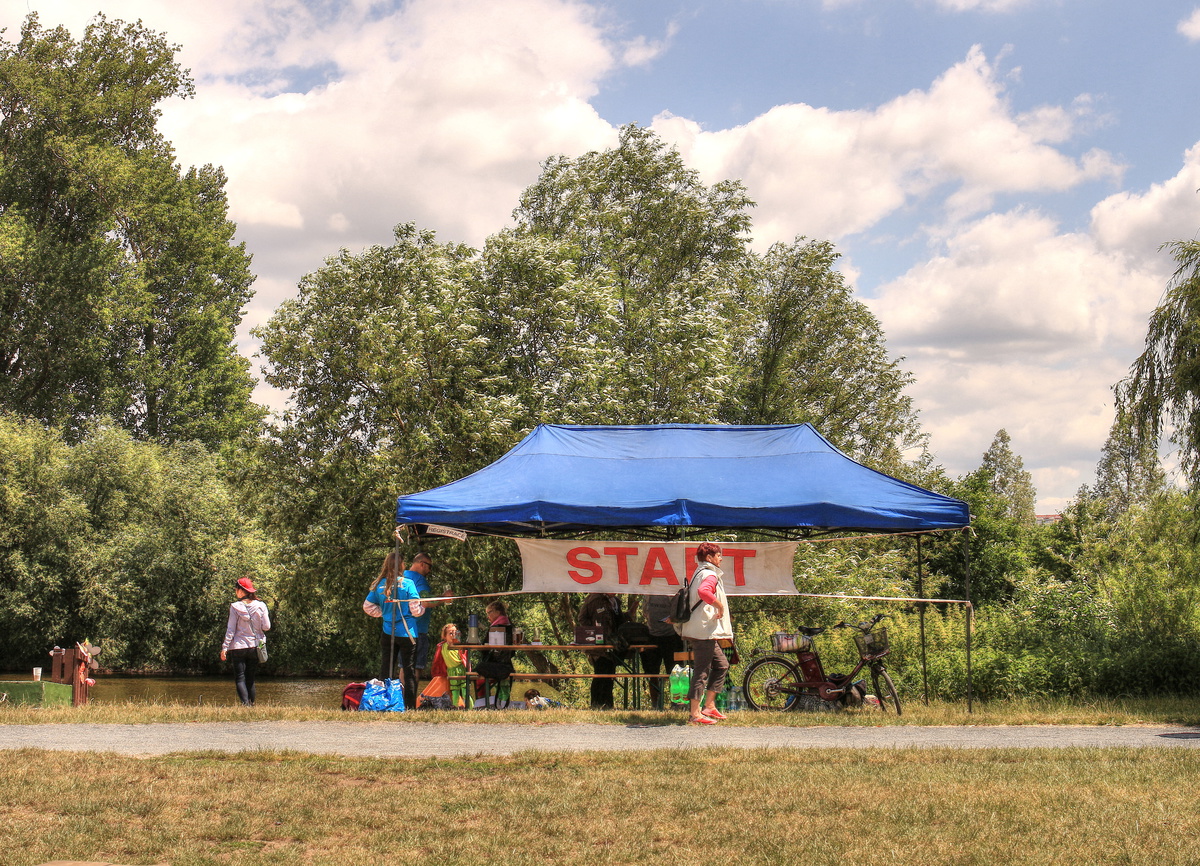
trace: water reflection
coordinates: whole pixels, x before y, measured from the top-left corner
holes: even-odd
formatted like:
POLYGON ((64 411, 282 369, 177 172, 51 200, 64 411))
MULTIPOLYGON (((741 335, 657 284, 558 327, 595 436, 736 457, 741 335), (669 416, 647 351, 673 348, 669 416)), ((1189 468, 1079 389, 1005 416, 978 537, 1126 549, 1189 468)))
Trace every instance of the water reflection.
MULTIPOLYGON (((104 704, 136 702, 173 703, 191 705, 236 705, 238 701, 232 677, 185 677, 169 678, 101 676, 90 692, 90 702, 104 704)), ((303 679, 259 677, 256 682, 257 703, 330 709, 340 708, 342 692, 348 681, 344 679, 303 679)))

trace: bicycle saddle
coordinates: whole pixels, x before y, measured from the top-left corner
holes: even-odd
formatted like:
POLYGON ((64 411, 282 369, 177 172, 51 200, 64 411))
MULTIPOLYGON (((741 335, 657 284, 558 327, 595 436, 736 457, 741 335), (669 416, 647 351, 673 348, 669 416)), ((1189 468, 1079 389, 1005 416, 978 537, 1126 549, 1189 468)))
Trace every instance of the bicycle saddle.
POLYGON ((823 633, 826 629, 826 627, 813 627, 799 626, 798 631, 802 634, 809 637, 814 637, 823 633))

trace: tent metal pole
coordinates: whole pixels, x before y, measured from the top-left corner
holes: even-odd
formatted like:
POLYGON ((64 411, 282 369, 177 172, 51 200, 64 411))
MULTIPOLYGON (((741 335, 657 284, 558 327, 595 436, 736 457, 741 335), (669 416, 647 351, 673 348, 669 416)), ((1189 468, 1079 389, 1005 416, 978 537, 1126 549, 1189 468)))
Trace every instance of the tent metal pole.
MULTIPOLYGON (((918 607, 921 653, 921 661, 924 699, 925 706, 929 706, 929 699, 926 638, 925 622, 927 602, 919 602, 918 607)), ((918 598, 925 598, 923 571, 922 536, 916 535, 917 576, 918 598)))
MULTIPOLYGON (((388 599, 392 606, 390 611, 392 631, 391 636, 388 667, 389 679, 394 679, 395 647, 395 620, 396 610, 395 603, 388 599)), ((393 566, 394 576, 393 587, 398 586, 399 578, 400 546, 400 538, 398 533, 394 533, 394 559, 393 566)))
POLYGON ((972 636, 973 608, 970 591, 971 586, 970 559, 970 527, 963 529, 964 569, 964 583, 966 606, 965 626, 966 630, 966 663, 968 712, 973 713, 972 646, 972 636))

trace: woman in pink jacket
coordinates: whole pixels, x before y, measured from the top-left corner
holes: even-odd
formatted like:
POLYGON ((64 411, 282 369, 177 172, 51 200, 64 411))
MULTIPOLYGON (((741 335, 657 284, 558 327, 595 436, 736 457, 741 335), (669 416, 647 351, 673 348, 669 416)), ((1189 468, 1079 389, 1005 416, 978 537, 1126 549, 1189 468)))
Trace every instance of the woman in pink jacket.
POLYGON ((219 656, 222 661, 231 660, 234 668, 235 684, 240 702, 244 705, 251 706, 255 705, 255 675, 259 661, 258 648, 260 642, 265 642, 265 632, 270 630, 271 625, 266 605, 257 599, 254 585, 249 577, 242 577, 237 582, 235 588, 236 601, 230 605, 226 631, 219 656))
POLYGON ((696 606, 689 620, 680 627, 680 635, 690 641, 693 655, 693 673, 689 695, 690 709, 690 723, 710 725, 727 717, 715 706, 715 697, 724 687, 730 664, 719 644, 720 640, 734 638, 725 592, 722 581, 723 573, 719 568, 722 557, 720 546, 711 542, 702 542, 696 550, 697 567, 689 583, 689 603, 696 606))

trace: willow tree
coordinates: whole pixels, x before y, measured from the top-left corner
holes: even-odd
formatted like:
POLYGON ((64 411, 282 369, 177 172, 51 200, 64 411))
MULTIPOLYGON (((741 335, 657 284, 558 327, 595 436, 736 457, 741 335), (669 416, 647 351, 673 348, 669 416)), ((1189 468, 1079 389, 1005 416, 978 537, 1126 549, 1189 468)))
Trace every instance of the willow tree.
POLYGON ((1156 444, 1166 430, 1170 430, 1170 440, 1178 446, 1181 466, 1193 485, 1200 477, 1200 241, 1180 239, 1164 246, 1173 252, 1177 267, 1163 300, 1151 315, 1143 352, 1132 365, 1128 377, 1115 387, 1121 413, 1141 438, 1156 444))

